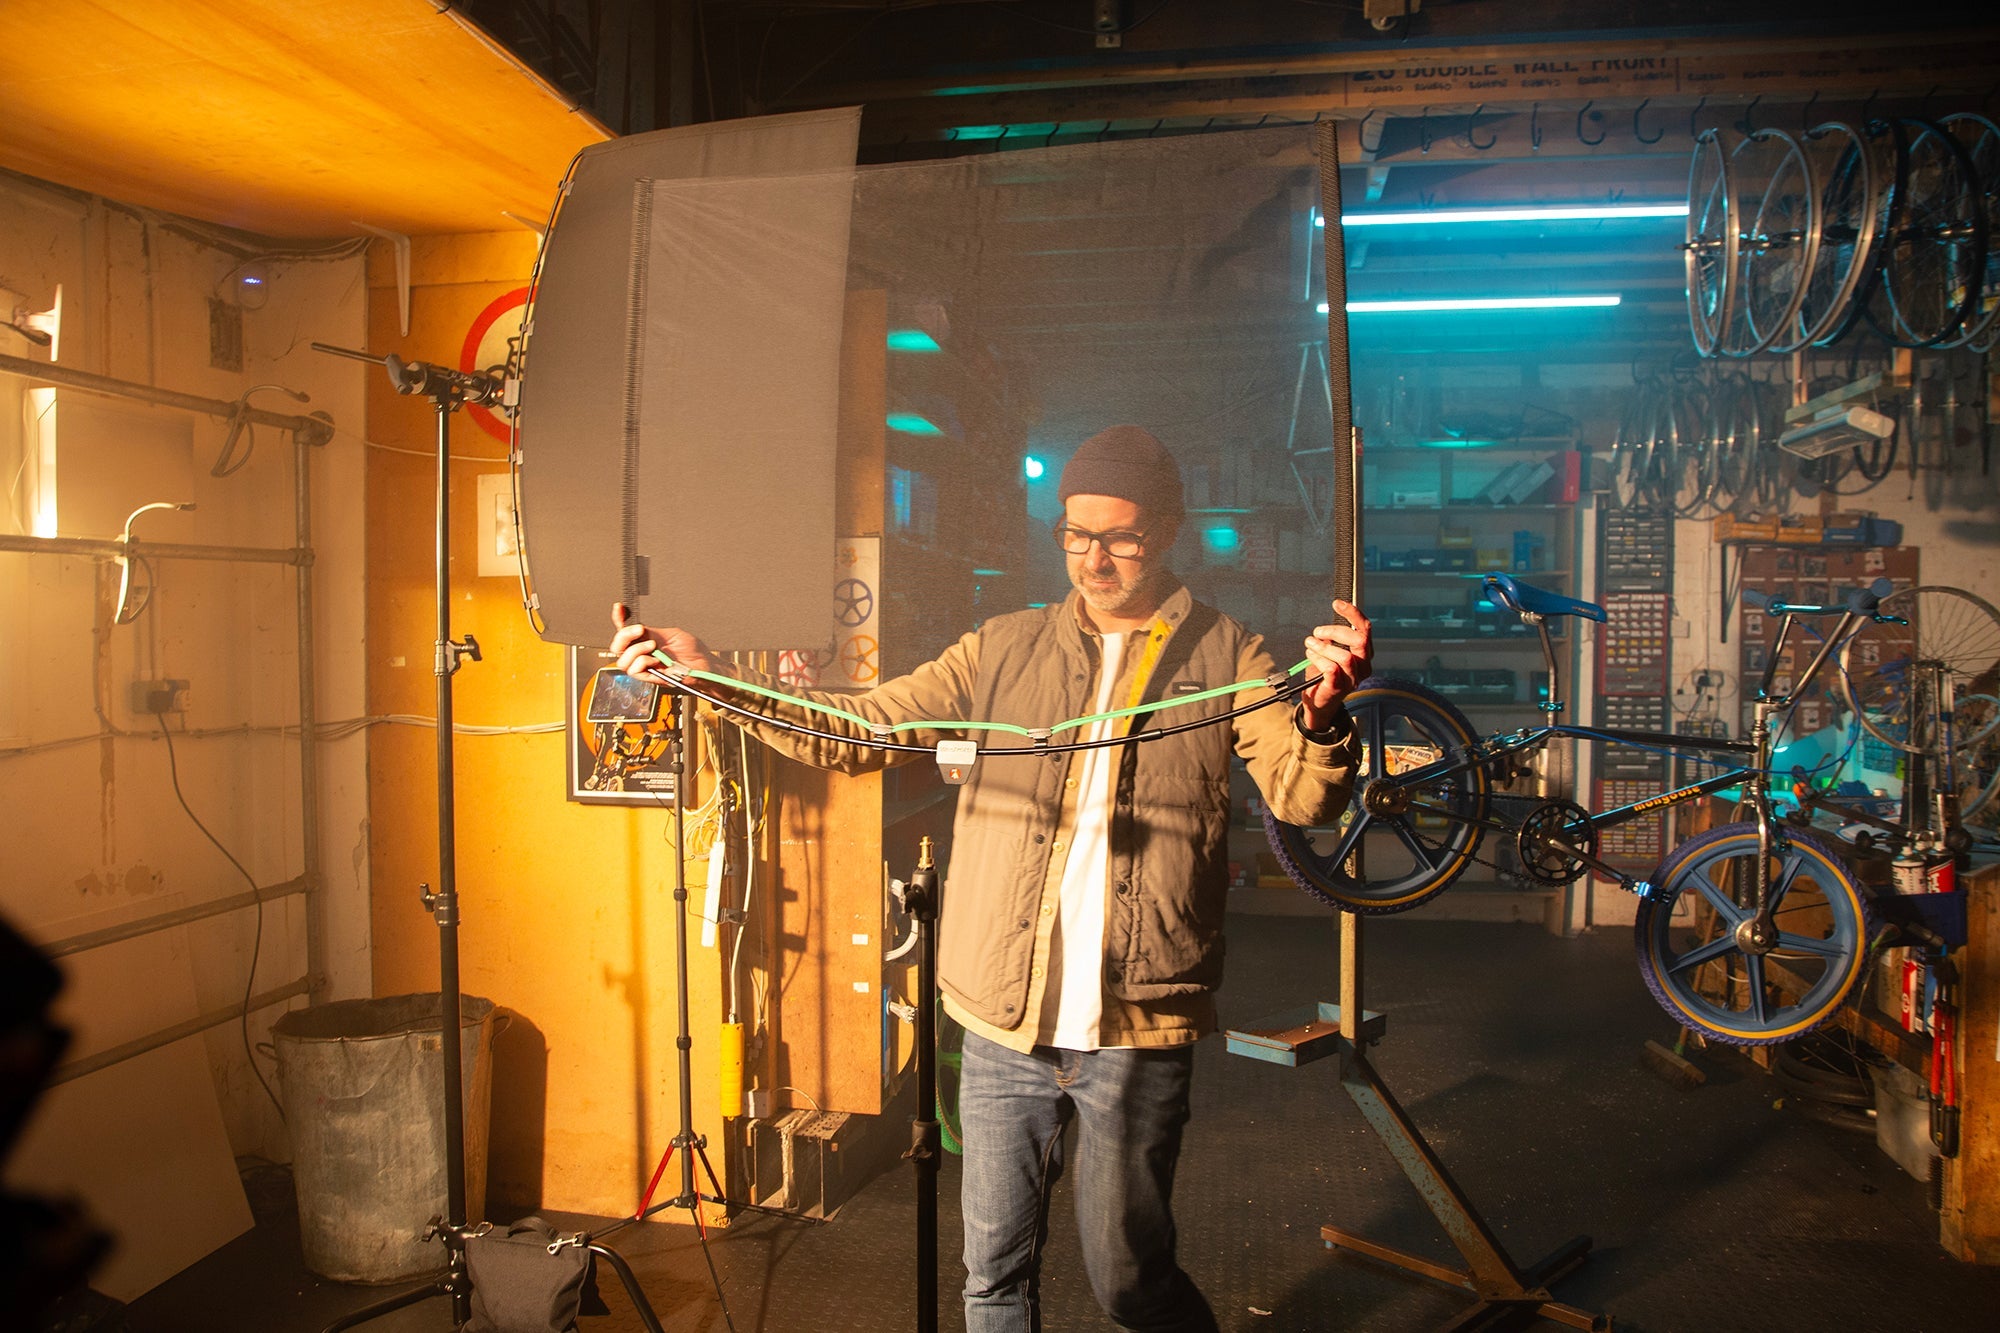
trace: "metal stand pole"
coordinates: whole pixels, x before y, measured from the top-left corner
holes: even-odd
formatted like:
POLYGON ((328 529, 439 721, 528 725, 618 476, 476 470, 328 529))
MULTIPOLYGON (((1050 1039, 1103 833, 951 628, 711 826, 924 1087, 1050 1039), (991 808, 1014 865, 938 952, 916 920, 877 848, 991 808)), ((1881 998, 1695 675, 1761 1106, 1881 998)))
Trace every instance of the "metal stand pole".
POLYGON ((337 1333, 439 1294, 450 1297, 453 1327, 469 1320, 471 1290, 465 1255, 466 1223, 463 1066, 458 938, 459 917, 455 870, 455 778, 453 756, 453 677, 465 656, 480 660, 479 644, 469 633, 462 644, 451 639, 450 621, 448 427, 450 415, 465 399, 465 386, 457 378, 442 378, 405 387, 396 364, 389 369, 399 392, 424 392, 434 400, 436 419, 435 580, 436 634, 434 657, 437 719, 438 889, 420 885, 423 905, 431 912, 438 927, 442 1049, 444 1069, 444 1123, 447 1194, 446 1215, 431 1219, 424 1238, 441 1238, 447 1249, 447 1271, 442 1278, 370 1305, 327 1325, 323 1333, 337 1333))
MULTIPOLYGON (((464 403, 498 403, 503 387, 494 378, 314 343, 316 350, 384 364, 397 392, 431 397, 436 415, 435 527, 434 536, 436 634, 434 650, 439 867, 437 890, 421 885, 422 902, 438 926, 447 1196, 445 1216, 431 1218, 424 1239, 440 1238, 447 1248, 447 1270, 443 1277, 369 1305, 327 1325, 322 1333, 338 1333, 438 1295, 449 1296, 453 1329, 470 1320, 472 1288, 466 1254, 468 1229, 464 1127, 463 1041, 458 939, 459 911, 455 867, 455 791, 453 678, 465 659, 481 660, 479 644, 469 632, 461 643, 451 639, 449 468, 449 418, 464 403)), ((587 1242, 591 1253, 608 1257, 650 1333, 663 1331, 629 1267, 602 1244, 587 1242)), ((685 972, 685 924, 681 934, 683 1125, 691 1113, 687 1097, 687 1010, 685 972)))
POLYGON ((936 1333, 938 1326, 938 1245, 937 1188, 942 1142, 937 1118, 936 1006, 938 993, 936 924, 940 905, 940 876, 935 864, 932 838, 921 838, 918 865, 909 882, 894 886, 904 911, 910 916, 919 941, 915 1031, 917 1080, 917 1108, 911 1124, 911 1146, 903 1156, 915 1167, 917 1188, 917 1243, 916 1326, 920 1333, 936 1333))

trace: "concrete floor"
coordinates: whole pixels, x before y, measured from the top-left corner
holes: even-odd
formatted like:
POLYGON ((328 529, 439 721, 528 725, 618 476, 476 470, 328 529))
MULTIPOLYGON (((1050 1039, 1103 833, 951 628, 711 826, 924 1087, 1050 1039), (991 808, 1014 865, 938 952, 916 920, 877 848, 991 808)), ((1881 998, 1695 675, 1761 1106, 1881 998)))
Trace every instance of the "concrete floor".
MULTIPOLYGON (((1922 1333, 1994 1328, 2000 1269, 1962 1265, 1943 1255, 1924 1187, 1877 1148, 1871 1134, 1837 1122, 1731 1052, 1699 1053, 1708 1083, 1689 1091, 1662 1082, 1638 1058, 1646 1038, 1671 1040, 1673 1028, 1644 992, 1624 929, 1561 940, 1534 926, 1428 921, 1420 913, 1368 923, 1367 1004, 1389 1016, 1374 1064, 1518 1264, 1526 1266, 1578 1233, 1594 1238, 1589 1258, 1554 1294, 1636 1333, 1720 1330, 1771 1333, 1886 1328, 1922 1333)), ((1198 1048, 1194 1114, 1176 1192, 1183 1259, 1231 1333, 1425 1329, 1450 1319, 1468 1300, 1450 1289, 1322 1246, 1323 1223, 1455 1264, 1442 1232, 1340 1088, 1333 1060, 1291 1069, 1233 1056, 1214 1038, 1198 1048)), ((754 1215, 710 1237, 729 1307, 726 1323, 695 1236, 683 1225, 636 1226, 614 1236, 668 1331, 876 1332, 914 1327, 914 1182, 900 1166, 875 1179, 824 1226, 754 1215)), ((382 1294, 320 1281, 303 1270, 284 1175, 252 1177, 260 1227, 123 1311, 131 1333, 303 1333, 382 1294)), ((1233 916, 1224 1024, 1241 1024, 1336 995, 1335 932, 1329 914, 1233 916)), ((1045 1327, 1051 1332, 1108 1330, 1083 1281, 1067 1189, 1059 1190, 1044 1281, 1045 1327)), ((960 1330, 956 1159, 947 1159, 941 1180, 941 1329, 960 1330)), ((601 1273, 606 1313, 582 1320, 583 1333, 621 1333, 642 1328, 616 1281, 601 1273)), ((384 1333, 425 1333, 450 1327, 446 1303, 432 1300, 366 1326, 384 1333)), ((554 1216, 561 1227, 597 1226, 592 1219, 554 1216)))

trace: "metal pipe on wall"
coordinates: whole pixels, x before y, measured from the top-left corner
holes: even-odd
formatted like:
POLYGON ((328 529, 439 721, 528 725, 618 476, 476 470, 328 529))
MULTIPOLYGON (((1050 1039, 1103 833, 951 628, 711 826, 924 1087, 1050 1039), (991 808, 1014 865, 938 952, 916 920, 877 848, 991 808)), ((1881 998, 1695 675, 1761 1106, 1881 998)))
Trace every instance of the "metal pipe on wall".
MULTIPOLYGON (((295 545, 290 549, 0 535, 0 551, 116 558, 142 554, 160 558, 291 564, 297 571, 296 600, 299 713, 300 812, 303 868, 300 880, 307 904, 307 970, 301 986, 314 1003, 324 998, 331 983, 326 959, 327 911, 319 868, 320 848, 314 606, 312 591, 311 450, 331 440, 333 426, 329 417, 270 412, 241 401, 227 401, 167 390, 19 357, 0 355, 0 371, 55 385, 290 431, 295 443, 294 490, 295 545)), ((288 987, 265 994, 281 999, 301 991, 288 987)), ((276 1000, 252 999, 253 1010, 276 1000)), ((140 1045, 132 1054, 153 1047, 140 1045)))

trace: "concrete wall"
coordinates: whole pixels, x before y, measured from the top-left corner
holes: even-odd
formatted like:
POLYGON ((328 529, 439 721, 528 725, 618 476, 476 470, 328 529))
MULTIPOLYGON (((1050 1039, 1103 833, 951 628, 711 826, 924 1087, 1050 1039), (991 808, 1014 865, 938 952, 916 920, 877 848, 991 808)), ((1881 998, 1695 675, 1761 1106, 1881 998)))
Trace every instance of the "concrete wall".
MULTIPOLYGON (((268 888, 313 871, 319 876, 328 995, 363 995, 370 981, 363 735, 351 726, 324 732, 319 754, 320 863, 305 865, 300 801, 297 576, 288 564, 157 559, 151 602, 127 624, 114 624, 120 567, 103 555, 0 552, 0 800, 6 810, 0 915, 44 944, 247 891, 245 876, 268 888), (184 710, 168 713, 173 763, 156 715, 133 709, 131 683, 163 677, 189 681, 184 710), (228 857, 189 818, 183 799, 228 857)), ((313 256, 12 177, 0 182, 0 283, 45 309, 62 286, 61 366, 222 401, 274 383, 310 394, 309 405, 265 389, 252 402, 275 412, 329 412, 337 433, 310 457, 315 597, 313 666, 321 722, 356 721, 362 712, 362 393, 342 364, 308 349, 311 339, 357 344, 364 335, 363 259, 351 250, 313 256), (212 365, 211 311, 241 325, 241 369, 212 365)), ((0 373, 0 533, 115 539, 132 509, 153 501, 195 502, 193 512, 148 512, 133 524, 136 539, 224 547, 289 548, 294 542, 295 451, 290 435, 266 426, 238 439, 235 471, 216 477, 228 425, 209 416, 66 388, 50 391, 0 373)), ((260 945, 255 912, 244 909, 63 958, 71 982, 61 1010, 82 1056, 227 1006, 254 990, 271 990, 305 974, 307 899, 291 894, 266 905, 260 945)), ((183 1041, 211 1078, 230 1152, 286 1159, 286 1133, 254 1077, 234 1020, 183 1041)), ((134 1122, 133 1148, 172 1158, 182 1127, 134 1122)), ((0 330, 0 353, 45 361, 47 352, 0 330)), ((247 1037, 262 1042, 279 1008, 253 1013, 247 1037)), ((85 1097, 108 1072, 87 1076, 64 1095, 85 1097)))

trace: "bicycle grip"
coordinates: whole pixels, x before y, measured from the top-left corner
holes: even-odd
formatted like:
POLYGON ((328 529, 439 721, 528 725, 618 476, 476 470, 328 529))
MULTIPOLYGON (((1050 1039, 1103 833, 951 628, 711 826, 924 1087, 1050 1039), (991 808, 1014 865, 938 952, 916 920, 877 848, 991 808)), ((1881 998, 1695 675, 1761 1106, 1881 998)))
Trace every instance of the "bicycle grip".
POLYGON ((1845 598, 1845 605, 1856 614, 1873 616, 1877 611, 1881 599, 1893 592, 1893 584, 1885 577, 1874 580, 1868 588, 1850 591, 1845 598))
POLYGON ((1766 610, 1769 606, 1772 599, 1769 594, 1757 589, 1745 587, 1741 590, 1740 599, 1745 609, 1766 610))

